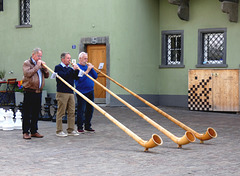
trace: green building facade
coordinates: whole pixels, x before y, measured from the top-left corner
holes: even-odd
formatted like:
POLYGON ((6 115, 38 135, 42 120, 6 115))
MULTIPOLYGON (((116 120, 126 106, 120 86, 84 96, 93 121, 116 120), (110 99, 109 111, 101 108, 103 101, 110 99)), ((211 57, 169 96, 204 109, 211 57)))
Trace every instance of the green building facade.
MULTIPOLYGON (((50 68, 54 69, 55 65, 60 64, 60 53, 69 51, 73 59, 77 59, 78 55, 84 48, 84 41, 89 41, 89 44, 103 43, 107 45, 107 74, 129 89, 145 98, 156 105, 178 106, 187 107, 188 81, 188 70, 199 68, 239 68, 238 49, 238 44, 240 32, 240 25, 237 19, 239 6, 238 1, 200 0, 130 0, 73 0, 69 1, 63 0, 3 0, 3 11, 0 11, 0 70, 6 70, 6 79, 13 78, 22 79, 22 63, 30 57, 33 48, 40 47, 43 51, 43 59, 50 68), (208 53, 206 61, 201 56, 201 36, 207 33, 217 35, 221 46, 216 49, 221 52, 213 60, 217 63, 212 63, 208 53), (26 8, 25 4, 29 5, 26 14, 21 8, 26 8), (28 14, 31 16, 23 16, 28 14)), ((144 105, 112 82, 107 81, 107 88, 134 105, 139 106, 144 105)), ((56 90, 56 81, 47 78, 45 88, 50 96, 54 97, 56 90)), ((122 105, 116 99, 107 94, 106 99, 106 104, 112 106, 122 105)), ((210 42, 206 47, 214 52, 210 42)))

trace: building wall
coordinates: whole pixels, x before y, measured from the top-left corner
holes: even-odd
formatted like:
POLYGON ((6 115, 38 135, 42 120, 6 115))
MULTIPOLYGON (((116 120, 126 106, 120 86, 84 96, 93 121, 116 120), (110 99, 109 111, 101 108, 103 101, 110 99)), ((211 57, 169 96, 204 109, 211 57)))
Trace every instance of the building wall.
MULTIPOLYGON (((221 11, 221 3, 217 0, 212 1, 206 0, 190 0, 190 17, 189 21, 180 20, 177 14, 178 6, 170 4, 167 0, 90 0, 73 0, 69 1, 63 0, 37 0, 31 1, 31 22, 32 28, 17 28, 14 26, 19 25, 19 1, 4 0, 4 11, 0 13, 0 69, 5 69, 7 73, 5 78, 13 78, 22 79, 22 63, 30 57, 32 49, 40 46, 43 50, 43 59, 52 70, 60 61, 60 54, 65 51, 69 51, 73 58, 77 59, 79 46, 81 38, 94 37, 108 37, 110 46, 109 75, 116 80, 131 90, 157 105, 180 106, 187 107, 188 69, 195 69, 197 64, 198 30, 208 28, 227 28, 227 60, 228 68, 239 68, 238 49, 239 33, 240 22, 236 23, 229 22, 227 14, 221 11), (161 32, 164 30, 184 30, 184 68, 159 68, 161 61, 161 32), (76 45, 76 49, 72 49, 72 45, 76 45)), ((113 83, 110 83, 109 88, 115 93, 128 100, 133 104, 142 105, 139 101, 133 98, 129 94, 113 83)), ((49 94, 54 95, 56 91, 56 85, 55 80, 47 79, 45 88, 49 94)), ((111 98, 110 105, 120 105, 122 104, 111 98)))
MULTIPOLYGON (((77 59, 79 51, 80 38, 91 37, 101 37, 105 36, 109 37, 110 47, 110 63, 109 72, 110 76, 135 92, 141 94, 145 94, 158 95, 158 82, 155 77, 158 75, 159 49, 159 14, 158 12, 159 0, 99 0, 73 0, 69 1, 63 0, 35 0, 30 2, 31 8, 31 22, 32 28, 17 28, 14 26, 19 25, 19 1, 4 1, 4 11, 0 13, 0 43, 1 47, 0 56, 1 64, 0 69, 5 69, 7 73, 6 78, 13 78, 22 79, 22 63, 31 56, 32 48, 39 47, 43 49, 43 59, 50 68, 54 69, 54 66, 60 63, 60 54, 65 51, 69 51, 73 58, 77 59), (76 49, 72 49, 72 45, 76 45, 76 49), (9 74, 8 71, 13 71, 13 74, 9 74)), ((51 94, 55 94, 56 90, 56 85, 55 80, 47 79, 45 89, 51 94)), ((127 93, 113 84, 110 84, 110 88, 113 92, 123 95, 127 93)))
MULTIPOLYGON (((227 28, 227 51, 226 58, 228 67, 225 69, 232 68, 239 68, 239 56, 238 56, 240 33, 239 26, 240 28, 240 23, 229 22, 227 14, 222 12, 221 7, 221 3, 217 0, 211 0, 213 1, 205 0, 190 0, 189 3, 190 10, 189 12, 190 16, 189 21, 184 21, 180 19, 177 15, 178 6, 168 3, 168 1, 160 1, 159 8, 159 15, 160 27, 159 34, 165 30, 184 30, 184 62, 185 68, 160 68, 158 73, 159 89, 159 104, 164 105, 187 106, 188 77, 188 69, 196 69, 197 60, 198 52, 198 30, 208 28, 227 28), (169 100, 173 100, 170 103, 169 100)), ((159 65, 161 62, 161 58, 159 58, 159 65)), ((160 54, 161 57, 161 50, 159 50, 160 54)), ((160 43, 160 49, 161 47, 161 41, 160 43)))

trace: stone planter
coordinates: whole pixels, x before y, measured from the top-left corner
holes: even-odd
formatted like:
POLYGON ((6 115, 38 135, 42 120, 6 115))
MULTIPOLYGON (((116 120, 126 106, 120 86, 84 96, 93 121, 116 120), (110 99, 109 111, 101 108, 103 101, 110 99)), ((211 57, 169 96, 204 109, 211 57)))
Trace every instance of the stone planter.
POLYGON ((45 97, 47 97, 47 90, 43 90, 42 93, 42 107, 45 103, 45 97))
POLYGON ((21 103, 19 102, 23 102, 23 98, 24 96, 22 92, 15 92, 15 105, 17 106, 21 103))

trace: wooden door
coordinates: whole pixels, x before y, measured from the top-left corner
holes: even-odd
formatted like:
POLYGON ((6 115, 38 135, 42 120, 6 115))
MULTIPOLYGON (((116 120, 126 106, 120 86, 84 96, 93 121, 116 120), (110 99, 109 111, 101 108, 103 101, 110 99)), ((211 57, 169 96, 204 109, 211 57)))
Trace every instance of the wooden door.
POLYGON ((212 72, 214 91, 213 97, 214 107, 214 111, 239 111, 239 70, 229 69, 231 70, 222 70, 218 69, 220 70, 213 70, 212 72))
POLYGON ((238 112, 240 108, 239 95, 239 69, 230 69, 226 70, 222 69, 205 69, 203 70, 190 70, 189 73, 188 97, 188 106, 190 110, 218 111, 232 111, 238 112))
MULTIPOLYGON (((88 61, 94 65, 94 67, 98 69, 100 63, 104 63, 104 65, 101 71, 106 74, 106 45, 88 45, 87 48, 88 57, 88 61)), ((94 89, 95 97, 95 103, 106 103, 106 92, 105 90, 95 83, 94 89)), ((99 82, 106 87, 106 77, 101 74, 98 74, 98 76, 97 81, 99 82)))

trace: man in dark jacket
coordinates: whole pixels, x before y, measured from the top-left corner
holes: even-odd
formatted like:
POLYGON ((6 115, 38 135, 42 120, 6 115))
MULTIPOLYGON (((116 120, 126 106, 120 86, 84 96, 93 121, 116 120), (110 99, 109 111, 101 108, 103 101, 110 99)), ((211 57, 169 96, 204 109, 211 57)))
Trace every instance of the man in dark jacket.
MULTIPOLYGON (((73 90, 66 85, 60 80, 58 78, 56 79, 57 83, 57 88, 56 99, 58 103, 58 107, 56 117, 56 125, 57 129, 56 131, 56 135, 60 137, 65 137, 69 135, 71 136, 75 136, 80 135, 74 130, 75 120, 75 101, 74 97, 73 90), (62 119, 65 114, 65 113, 67 109, 67 122, 68 126, 67 130, 67 134, 63 132, 62 123, 62 119)), ((74 79, 77 79, 78 71, 79 73, 78 68, 76 64, 73 64, 73 68, 69 66, 71 62, 71 55, 67 52, 65 52, 61 54, 61 62, 59 65, 55 66, 55 73, 56 73, 67 82, 72 86, 74 87, 74 79)))

